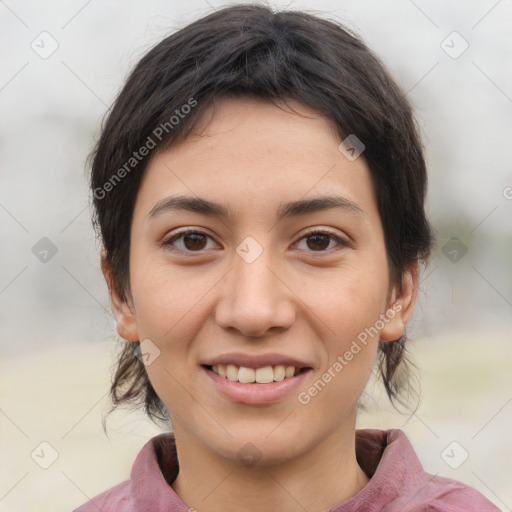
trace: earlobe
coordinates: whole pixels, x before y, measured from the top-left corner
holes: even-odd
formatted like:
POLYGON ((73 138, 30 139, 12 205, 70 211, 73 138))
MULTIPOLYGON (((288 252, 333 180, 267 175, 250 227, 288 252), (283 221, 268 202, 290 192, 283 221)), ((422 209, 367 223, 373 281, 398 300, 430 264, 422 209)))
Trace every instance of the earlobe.
POLYGON ((134 306, 129 304, 119 292, 113 278, 112 271, 107 259, 105 249, 101 254, 101 268, 109 289, 109 293, 113 311, 116 319, 118 334, 123 338, 129 341, 139 341, 139 337, 133 307, 134 306))
POLYGON ((401 291, 392 293, 392 299, 385 314, 387 321, 380 334, 381 341, 394 341, 399 339, 405 332, 405 326, 412 316, 416 302, 418 290, 418 263, 416 260, 403 274, 401 291))

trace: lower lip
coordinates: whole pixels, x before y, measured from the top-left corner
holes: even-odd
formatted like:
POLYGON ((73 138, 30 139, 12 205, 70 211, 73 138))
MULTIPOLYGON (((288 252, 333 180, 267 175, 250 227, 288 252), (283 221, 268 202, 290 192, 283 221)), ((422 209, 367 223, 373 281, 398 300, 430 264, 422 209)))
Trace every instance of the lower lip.
POLYGON ((249 405, 275 403, 281 400, 296 391, 303 382, 308 376, 312 370, 302 371, 293 377, 287 378, 281 381, 276 381, 267 384, 251 383, 241 383, 237 381, 231 381, 212 372, 204 367, 201 368, 222 395, 233 401, 249 405))

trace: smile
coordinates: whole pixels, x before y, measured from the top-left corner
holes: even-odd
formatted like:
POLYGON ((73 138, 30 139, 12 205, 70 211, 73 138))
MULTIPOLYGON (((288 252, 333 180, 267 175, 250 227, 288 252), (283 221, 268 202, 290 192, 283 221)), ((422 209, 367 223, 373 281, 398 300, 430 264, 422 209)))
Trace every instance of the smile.
POLYGON ((305 381, 314 371, 309 367, 298 368, 300 367, 279 365, 273 366, 266 366, 258 368, 240 367, 228 364, 224 365, 217 364, 212 366, 202 365, 203 374, 211 386, 222 396, 230 401, 248 405, 264 405, 279 402, 293 396, 305 386, 305 381))
POLYGON ((301 368, 293 366, 276 365, 274 366, 266 366, 258 368, 251 368, 243 366, 239 367, 233 364, 219 364, 207 368, 214 373, 233 382, 266 384, 274 382, 279 382, 287 378, 291 378, 301 371, 301 368))

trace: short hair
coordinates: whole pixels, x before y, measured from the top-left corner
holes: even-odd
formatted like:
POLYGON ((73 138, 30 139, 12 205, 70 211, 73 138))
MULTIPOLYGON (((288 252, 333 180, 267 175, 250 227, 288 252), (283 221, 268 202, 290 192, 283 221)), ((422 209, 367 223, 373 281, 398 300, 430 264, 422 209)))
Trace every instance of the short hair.
MULTIPOLYGON (((226 98, 250 96, 276 102, 295 101, 313 109, 334 123, 341 140, 353 134, 365 145, 363 157, 369 167, 383 227, 390 278, 400 289, 402 273, 417 260, 426 261, 433 246, 433 234, 424 209, 427 181, 426 168, 417 124, 405 95, 377 57, 356 34, 338 22, 300 11, 278 11, 266 6, 242 4, 220 9, 188 25, 164 39, 150 50, 136 65, 104 120, 100 137, 91 155, 92 167, 90 184, 93 196, 93 224, 101 238, 117 292, 126 299, 130 292, 129 273, 130 230, 136 198, 149 158, 134 158, 134 153, 152 141, 153 153, 174 147, 193 132, 209 107, 226 98)), ((110 393, 114 408, 121 404, 144 405, 144 410, 152 420, 168 421, 169 413, 151 385, 143 363, 134 353, 140 342, 128 342, 119 353, 110 393)), ((408 386, 407 374, 406 335, 395 341, 379 343, 377 366, 392 404, 408 386)))

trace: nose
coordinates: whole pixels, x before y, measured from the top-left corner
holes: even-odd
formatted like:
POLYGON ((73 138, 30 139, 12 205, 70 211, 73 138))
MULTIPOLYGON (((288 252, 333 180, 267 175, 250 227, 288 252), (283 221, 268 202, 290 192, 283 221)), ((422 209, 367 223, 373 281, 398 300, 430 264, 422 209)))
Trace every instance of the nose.
POLYGON ((270 329, 289 328, 295 320, 296 310, 294 303, 294 294, 264 250, 255 261, 249 263, 237 254, 234 256, 233 267, 219 284, 220 298, 216 307, 215 316, 217 324, 224 329, 235 329, 248 338, 258 338, 264 336, 270 329))

